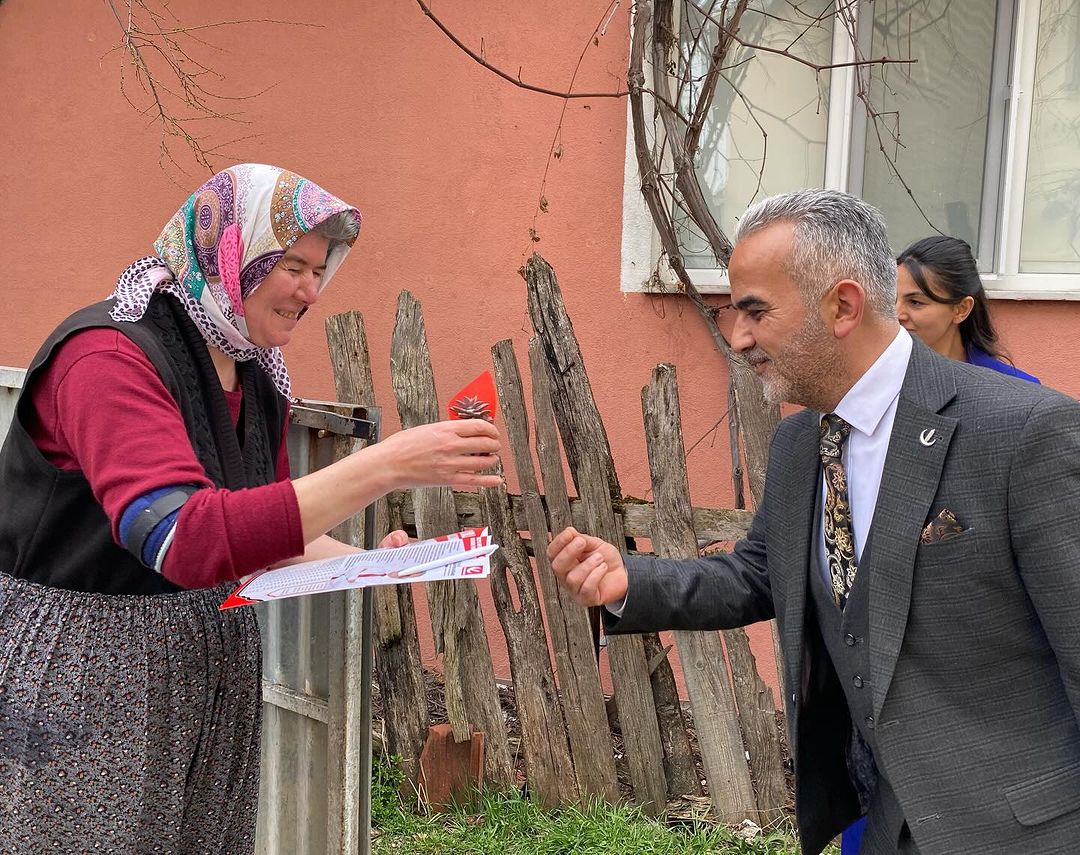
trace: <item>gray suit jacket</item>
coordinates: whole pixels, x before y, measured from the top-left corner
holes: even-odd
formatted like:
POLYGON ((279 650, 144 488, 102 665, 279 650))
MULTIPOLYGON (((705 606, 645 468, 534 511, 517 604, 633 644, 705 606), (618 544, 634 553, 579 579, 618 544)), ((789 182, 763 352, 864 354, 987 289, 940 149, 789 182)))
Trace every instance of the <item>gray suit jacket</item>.
MULTIPOLYGON (((869 650, 879 766, 887 773, 922 854, 1080 852, 1080 404, 1052 390, 940 357, 916 340, 897 410, 878 500, 859 572, 869 574, 869 650), (944 508, 953 512, 966 532, 931 544, 920 543, 921 530, 944 508), (928 429, 936 431, 933 445, 919 441, 928 429)), ((807 598, 818 487, 818 413, 804 411, 783 420, 773 439, 765 495, 746 538, 731 553, 698 560, 628 559, 630 587, 622 618, 609 621, 609 632, 727 628, 776 617, 781 634, 788 695, 785 700, 797 781, 796 811, 804 852, 816 855, 858 812, 843 758, 850 722, 846 705, 807 598)))

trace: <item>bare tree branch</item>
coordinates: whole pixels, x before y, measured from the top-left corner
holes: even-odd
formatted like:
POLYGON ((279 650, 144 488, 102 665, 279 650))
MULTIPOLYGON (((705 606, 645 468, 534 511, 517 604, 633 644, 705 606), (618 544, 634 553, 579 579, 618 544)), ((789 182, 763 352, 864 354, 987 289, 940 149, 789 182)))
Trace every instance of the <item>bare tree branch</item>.
POLYGON ((109 52, 117 51, 126 57, 120 68, 120 93, 132 108, 158 126, 160 131, 159 163, 164 167, 167 162, 180 171, 185 171, 174 155, 170 143, 177 141, 187 148, 198 164, 209 172, 215 171, 209 159, 219 155, 226 147, 259 136, 255 134, 244 135, 209 147, 188 126, 208 120, 247 124, 235 110, 223 110, 219 105, 243 102, 257 97, 272 88, 245 95, 233 96, 220 94, 207 89, 201 81, 208 76, 220 82, 224 78, 211 68, 195 59, 179 39, 183 38, 209 48, 214 48, 197 34, 203 31, 224 27, 262 23, 317 27, 323 25, 274 19, 236 19, 204 24, 180 25, 169 7, 163 12, 153 9, 146 0, 104 0, 121 30, 120 42, 109 52), (133 70, 135 81, 149 99, 149 105, 140 106, 128 85, 127 72, 133 70))
MULTIPOLYGON (((433 13, 423 0, 416 0, 422 10, 451 41, 472 59, 501 78, 522 89, 562 99, 617 98, 629 96, 629 90, 621 90, 617 88, 615 92, 578 92, 558 90, 525 83, 520 78, 520 67, 517 78, 491 63, 482 56, 468 47, 441 21, 433 13)), ((594 33, 594 38, 601 28, 607 26, 612 8, 620 4, 622 0, 614 0, 605 19, 594 33)), ((649 92, 656 98, 664 102, 676 114, 681 116, 677 107, 669 102, 661 94, 649 92)))
MULTIPOLYGON (((709 68, 704 80, 701 93, 686 135, 687 152, 692 157, 696 154, 702 130, 712 103, 714 91, 721 74, 722 61, 727 55, 732 38, 730 34, 738 29, 742 17, 748 7, 748 0, 738 0, 730 18, 726 16, 727 4, 725 0, 721 12, 721 17, 726 23, 720 27, 720 35, 713 50, 709 68)), ((711 14, 705 15, 706 20, 715 21, 711 14)))
MULTIPOLYGON (((564 99, 545 165, 538 198, 537 208, 533 215, 532 226, 529 231, 532 242, 537 242, 539 238, 537 227, 538 216, 549 211, 549 204, 545 194, 547 179, 553 159, 561 159, 562 147, 559 141, 569 101, 564 99)), ((601 20, 593 30, 580 53, 569 82, 568 91, 572 92, 579 70, 590 45, 598 43, 599 37, 605 34, 607 26, 621 3, 621 0, 611 0, 601 20)))
MULTIPOLYGON (((929 216, 917 200, 914 192, 903 176, 897 164, 895 154, 891 156, 886 149, 885 136, 889 135, 897 149, 903 146, 899 133, 899 117, 895 133, 886 131, 883 135, 883 119, 888 113, 878 111, 874 106, 870 97, 870 84, 868 67, 859 68, 855 96, 863 106, 867 117, 872 126, 877 143, 877 147, 889 170, 900 184, 912 203, 929 227, 939 234, 944 232, 930 220, 929 216)), ((860 51, 857 28, 857 21, 850 4, 837 8, 837 14, 846 30, 857 59, 860 55, 860 51)), ((863 64, 869 66, 875 63, 863 64)))
MULTIPOLYGON (((706 18, 716 25, 717 29, 728 39, 747 49, 780 55, 813 69, 818 72, 839 68, 875 65, 898 64, 910 64, 917 61, 912 59, 898 59, 885 56, 875 59, 859 59, 848 62, 836 63, 815 63, 790 52, 790 47, 783 49, 760 44, 756 44, 742 39, 730 26, 712 16, 710 12, 704 9, 694 0, 683 0, 706 18)), ((798 42, 798 37, 792 43, 798 42)))
MULTIPOLYGON (((676 177, 676 187, 685 202, 696 225, 700 228, 717 260, 725 266, 732 249, 731 242, 720 228, 708 205, 698 179, 695 161, 685 138, 678 128, 679 120, 662 102, 658 107, 658 112, 663 123, 666 136, 672 147, 672 156, 676 177)), ((664 45, 673 45, 674 38, 672 21, 673 9, 672 0, 659 0, 652 24, 656 36, 652 39, 654 90, 660 91, 667 81, 667 58, 664 53, 664 45)))
POLYGON ((526 83, 520 79, 520 71, 516 78, 488 61, 481 55, 471 49, 459 38, 437 17, 423 0, 416 1, 426 16, 460 49, 476 62, 496 75, 518 87, 529 91, 565 99, 596 98, 620 98, 628 96, 628 91, 616 88, 615 92, 583 92, 561 91, 526 83))

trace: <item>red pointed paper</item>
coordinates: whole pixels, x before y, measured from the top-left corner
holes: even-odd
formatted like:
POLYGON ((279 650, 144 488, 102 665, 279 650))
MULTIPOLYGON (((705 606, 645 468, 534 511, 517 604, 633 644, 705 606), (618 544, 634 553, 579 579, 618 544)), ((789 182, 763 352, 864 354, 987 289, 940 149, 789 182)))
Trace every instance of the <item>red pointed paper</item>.
POLYGON ((256 573, 246 579, 235 589, 230 594, 226 599, 219 607, 219 611, 224 611, 233 608, 256 604, 261 601, 247 598, 242 593, 247 586, 256 576, 261 575, 261 573, 256 573))
POLYGON ((497 398, 494 380, 490 371, 485 371, 454 395, 448 406, 448 413, 451 420, 474 418, 481 418, 489 422, 494 422, 497 398))

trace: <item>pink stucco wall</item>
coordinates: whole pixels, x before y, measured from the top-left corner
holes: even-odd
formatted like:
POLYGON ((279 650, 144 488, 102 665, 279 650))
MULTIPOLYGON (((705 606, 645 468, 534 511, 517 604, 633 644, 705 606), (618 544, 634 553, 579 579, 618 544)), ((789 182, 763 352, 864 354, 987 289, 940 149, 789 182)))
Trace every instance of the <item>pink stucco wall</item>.
MULTIPOLYGON (((362 208, 366 221, 355 251, 286 351, 297 390, 308 397, 333 396, 321 321, 330 314, 360 308, 367 322, 378 394, 394 424, 388 353, 397 293, 409 288, 423 301, 439 392, 444 398, 490 363, 489 347, 509 337, 524 365, 529 328, 519 267, 535 247, 557 270, 627 495, 647 496, 649 488, 639 396, 654 364, 665 360, 678 366, 687 447, 704 437, 689 457, 691 488, 697 505, 730 504, 726 430, 709 433, 725 412, 725 372, 694 312, 682 299, 619 293, 625 102, 611 99, 563 101, 515 88, 468 59, 410 2, 243 0, 228 4, 193 0, 173 8, 186 25, 245 18, 316 22, 316 27, 254 22, 202 32, 214 48, 194 46, 192 54, 225 76, 206 87, 231 96, 263 93, 219 108, 241 110, 247 125, 205 124, 210 144, 251 136, 226 146, 214 165, 249 160, 283 165, 318 182, 362 208), (560 119, 561 159, 548 161, 560 119), (547 167, 548 213, 537 212, 547 167), (528 230, 535 225, 541 240, 533 245, 528 230)), ((159 132, 148 117, 138 115, 120 94, 119 28, 105 3, 75 5, 0 3, 0 77, 4 90, 0 138, 0 255, 5 261, 0 285, 7 311, 0 343, 0 365, 25 366, 44 335, 69 311, 107 295, 120 269, 147 251, 162 225, 204 176, 179 143, 172 147, 187 174, 158 165, 159 132)), ((597 46, 589 38, 608 6, 607 0, 510 4, 489 0, 439 2, 435 10, 464 41, 524 80, 557 89, 567 86, 584 51, 575 89, 611 91, 625 82, 630 3, 621 4, 597 46)), ((1072 395, 1080 395, 1071 352, 1080 329, 1080 303, 1000 303, 994 315, 1018 364, 1072 395)), ((773 660, 766 630, 750 630, 765 672, 773 660)), ((127 84, 140 104, 148 103, 128 72, 127 84)), ((496 667, 506 677, 506 654, 498 649, 496 667)))

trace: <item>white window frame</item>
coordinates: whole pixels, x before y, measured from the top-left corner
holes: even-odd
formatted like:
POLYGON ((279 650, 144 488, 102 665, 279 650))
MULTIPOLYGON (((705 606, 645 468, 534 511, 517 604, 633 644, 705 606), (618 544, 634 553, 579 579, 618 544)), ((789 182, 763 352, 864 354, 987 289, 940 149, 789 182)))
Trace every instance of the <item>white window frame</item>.
MULTIPOLYGON (((1002 170, 997 203, 982 203, 999 205, 1001 213, 996 230, 993 271, 981 274, 988 295, 991 299, 1036 300, 1080 300, 1080 273, 1020 273, 1020 247, 1024 205, 1028 149, 1041 8, 1041 0, 1011 0, 1013 20, 1008 99, 1002 148, 1002 170)), ((678 291, 678 283, 669 268, 658 262, 662 254, 659 236, 653 225, 641 193, 629 106, 627 110, 627 139, 624 168, 620 290, 624 292, 678 291)), ((856 104, 856 70, 849 66, 831 70, 824 181, 824 187, 848 191, 852 178, 852 148, 855 131, 866 122, 856 104)), ((695 286, 703 293, 729 293, 726 270, 718 268, 695 268, 691 272, 695 286)), ((855 55, 844 26, 833 27, 833 62, 851 62, 855 55)))

